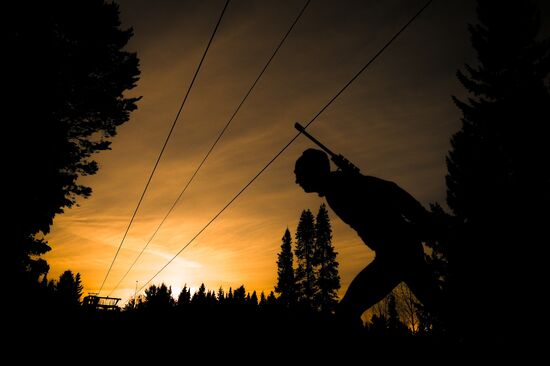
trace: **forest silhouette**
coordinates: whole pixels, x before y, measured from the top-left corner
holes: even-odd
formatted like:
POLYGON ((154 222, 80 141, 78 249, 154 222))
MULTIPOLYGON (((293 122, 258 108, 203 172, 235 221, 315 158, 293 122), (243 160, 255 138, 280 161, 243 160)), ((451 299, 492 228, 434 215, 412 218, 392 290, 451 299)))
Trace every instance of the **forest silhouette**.
POLYGON ((55 216, 92 194, 92 189, 78 183, 78 177, 97 173, 98 166, 91 155, 108 148, 119 127, 128 121, 140 98, 128 98, 123 94, 136 86, 140 73, 138 55, 123 50, 132 35, 132 29, 121 29, 118 6, 112 2, 59 0, 33 3, 33 9, 20 2, 7 2, 6 63, 6 104, 8 136, 16 137, 15 159, 8 159, 7 233, 3 269, 7 279, 8 313, 13 315, 12 333, 71 338, 76 333, 94 344, 99 344, 106 329, 129 335, 141 333, 157 345, 163 342, 198 344, 205 340, 212 344, 247 343, 284 352, 282 344, 316 345, 319 359, 333 346, 373 351, 380 346, 413 346, 428 351, 434 347, 503 344, 534 336, 539 324, 532 314, 544 314, 543 302, 533 300, 543 287, 547 267, 539 250, 548 242, 550 191, 550 156, 546 141, 550 131, 550 39, 539 40, 541 20, 535 2, 477 0, 477 23, 469 26, 472 45, 478 56, 475 64, 466 64, 456 75, 468 94, 466 98, 451 97, 462 114, 462 126, 451 138, 451 148, 447 156, 447 213, 440 203, 431 204, 423 242, 426 249, 424 258, 436 277, 443 299, 436 312, 423 306, 405 285, 399 284, 382 301, 371 307, 360 331, 346 332, 334 315, 340 284, 337 255, 332 242, 330 218, 324 205, 315 218, 309 209, 302 212, 294 238, 285 228, 277 261, 277 282, 269 294, 247 291, 244 285, 235 289, 208 289, 203 285, 193 294, 187 286, 178 294, 172 294, 170 284, 152 284, 143 295, 126 303, 120 311, 101 311, 82 304, 82 277, 68 270, 55 281, 48 278, 49 264, 40 256, 52 249, 46 238, 55 216), (38 96, 29 108, 29 84, 38 96))

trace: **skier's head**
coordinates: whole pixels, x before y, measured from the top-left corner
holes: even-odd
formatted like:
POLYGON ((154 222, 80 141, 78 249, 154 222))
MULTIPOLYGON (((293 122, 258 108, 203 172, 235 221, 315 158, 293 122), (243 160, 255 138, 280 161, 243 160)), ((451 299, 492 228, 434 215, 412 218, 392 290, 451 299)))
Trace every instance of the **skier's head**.
POLYGON ((327 154, 321 150, 313 149, 306 149, 297 160, 295 164, 295 168, 294 172, 296 177, 296 183, 302 187, 306 193, 317 192, 321 192, 326 180, 330 173, 330 163, 327 154))

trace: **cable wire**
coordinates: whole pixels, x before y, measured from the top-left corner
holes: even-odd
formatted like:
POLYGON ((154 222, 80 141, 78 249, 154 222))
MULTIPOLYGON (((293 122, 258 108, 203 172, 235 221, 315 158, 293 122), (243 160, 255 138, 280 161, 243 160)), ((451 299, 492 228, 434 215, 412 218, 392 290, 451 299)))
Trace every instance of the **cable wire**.
POLYGON ((109 294, 109 296, 120 286, 121 282, 125 279, 156 235, 183 195, 216 146, 247 99, 257 84, 280 49, 307 8, 311 0, 307 0, 305 4, 302 8, 285 34, 279 43, 263 68, 225 125, 192 175, 178 196, 145 245, 129 268, 119 281, 114 287, 109 294))
POLYGON ((192 88, 203 63, 224 15, 230 0, 227 0, 217 22, 207 45, 199 63, 189 86, 166 138, 147 181, 143 191, 139 199, 136 207, 127 226, 124 234, 106 274, 99 289, 98 296, 101 292, 121 249, 138 211, 161 159, 172 134, 192 88))
MULTIPOLYGON (((138 292, 140 292, 154 279, 199 236, 248 188, 302 133, 299 132, 243 187, 205 226, 194 236, 163 266, 146 282, 141 286, 138 292)), ((335 96, 328 101, 321 109, 304 127, 306 128, 312 124, 346 89, 366 70, 403 31, 431 4, 433 0, 429 0, 391 39, 351 78, 351 80, 347 83, 337 92, 335 96)))

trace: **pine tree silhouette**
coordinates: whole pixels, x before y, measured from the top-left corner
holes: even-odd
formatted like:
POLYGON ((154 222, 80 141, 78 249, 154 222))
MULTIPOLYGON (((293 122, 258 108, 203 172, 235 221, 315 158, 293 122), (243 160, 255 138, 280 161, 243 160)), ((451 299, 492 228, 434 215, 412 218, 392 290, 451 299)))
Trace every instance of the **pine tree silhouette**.
POLYGON ((296 286, 293 265, 292 242, 290 231, 287 228, 282 239, 281 250, 278 255, 277 266, 277 282, 275 290, 279 295, 278 299, 281 305, 289 309, 294 303, 296 299, 296 286))
POLYGON ((180 293, 177 300, 177 305, 179 308, 183 308, 187 307, 190 304, 191 300, 191 296, 190 289, 188 288, 186 284, 185 284, 180 293))
POLYGON ((318 291, 314 267, 315 261, 315 234, 314 217, 310 210, 304 210, 301 215, 296 234, 296 245, 295 254, 297 261, 296 277, 297 295, 298 301, 307 308, 315 309, 314 297, 318 291))
POLYGON ((275 295, 273 291, 271 291, 268 296, 266 300, 266 306, 273 307, 275 307, 277 304, 277 300, 275 295))
POLYGON ((319 209, 315 223, 315 248, 314 263, 317 274, 316 278, 318 291, 316 295, 316 303, 319 309, 323 312, 331 312, 335 307, 338 302, 338 296, 337 291, 340 287, 340 278, 338 272, 338 263, 336 260, 336 253, 332 244, 332 230, 326 205, 322 204, 319 209))
POLYGON ((160 286, 152 285, 145 290, 145 298, 143 304, 144 308, 152 312, 163 312, 171 308, 176 304, 172 296, 172 292, 171 287, 166 285, 163 282, 160 286))
POLYGON ((250 295, 249 303, 253 308, 254 309, 258 307, 258 299, 256 291, 254 290, 251 296, 250 295))
POLYGON ((206 305, 207 302, 206 297, 206 288, 204 284, 205 283, 201 283, 198 290, 193 294, 191 301, 192 304, 202 306, 206 305))
POLYGON ((82 295, 83 287, 81 281, 81 277, 79 272, 75 276, 71 270, 67 270, 61 274, 58 282, 56 285, 56 294, 59 301, 61 307, 69 309, 74 309, 80 305, 80 300, 82 295))
POLYGON ((267 301, 266 298, 265 294, 262 290, 260 297, 259 303, 259 307, 261 308, 265 307, 267 301))
POLYGON ((238 306, 242 306, 246 304, 246 291, 244 285, 241 285, 240 287, 236 289, 233 293, 233 303, 238 306))
POLYGON ((226 300, 225 302, 230 305, 232 305, 234 301, 234 297, 232 287, 230 287, 227 295, 226 300))
POLYGON ((216 295, 217 299, 219 305, 223 305, 225 301, 225 294, 223 289, 220 285, 220 288, 218 290, 217 297, 216 295))

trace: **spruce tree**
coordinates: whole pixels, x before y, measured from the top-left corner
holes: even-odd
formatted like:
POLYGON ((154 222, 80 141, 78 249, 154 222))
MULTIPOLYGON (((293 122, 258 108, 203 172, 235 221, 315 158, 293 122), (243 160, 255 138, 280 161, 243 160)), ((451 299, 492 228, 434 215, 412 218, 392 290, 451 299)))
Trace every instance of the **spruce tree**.
POLYGON ((191 295, 190 290, 185 284, 178 297, 177 302, 177 306, 181 308, 183 308, 190 304, 191 300, 191 295))
POLYGON ((277 283, 275 290, 279 295, 279 301, 283 306, 287 308, 291 307, 295 300, 296 291, 295 280, 293 265, 292 242, 290 231, 287 228, 282 239, 281 250, 278 255, 277 266, 278 269, 277 274, 277 283))
POLYGON ((234 303, 234 299, 232 287, 230 287, 228 293, 226 297, 226 299, 225 303, 231 305, 234 303))
POLYGON ((146 309, 156 312, 161 311, 166 311, 174 306, 175 302, 172 296, 172 291, 170 286, 166 286, 163 282, 160 286, 152 285, 147 289, 145 291, 145 296, 144 305, 146 309))
POLYGON ((241 305, 241 306, 246 304, 246 291, 244 285, 242 285, 236 289, 235 290, 233 293, 233 303, 237 305, 241 305))
POLYGON ((81 276, 79 272, 77 272, 75 276, 75 296, 76 302, 80 303, 81 297, 82 297, 83 289, 84 288, 81 281, 81 276))
POLYGON ((260 297, 259 303, 259 307, 261 308, 265 307, 266 303, 266 297, 264 292, 262 290, 260 297))
POLYGON ((225 298, 225 294, 223 289, 220 285, 220 288, 218 290, 217 297, 217 301, 219 305, 223 305, 224 303, 225 298))
POLYGON ((477 8, 478 24, 470 26, 471 40, 479 58, 476 66, 465 65, 465 72, 459 71, 457 77, 470 94, 467 100, 453 99, 463 114, 462 127, 451 139, 452 149, 448 155, 447 202, 459 221, 457 242, 449 248, 449 271, 452 311, 455 329, 464 335, 487 337, 507 335, 509 314, 521 312, 528 296, 542 288, 543 266, 536 251, 537 243, 548 242, 548 232, 543 229, 550 219, 550 155, 547 140, 550 130, 550 87, 547 83, 550 70, 550 40, 537 40, 540 24, 539 14, 531 1, 519 0, 490 1, 479 0, 477 8))
POLYGON ((299 302, 309 308, 314 308, 314 298, 318 290, 316 281, 316 277, 314 269, 315 239, 315 234, 314 217, 310 210, 304 210, 301 215, 296 234, 296 245, 295 254, 297 261, 296 277, 297 297, 299 302))
POLYGON ((208 292, 207 290, 205 305, 206 303, 207 307, 211 308, 215 307, 218 303, 217 296, 216 298, 216 294, 213 290, 209 290, 208 292))
POLYGON ((270 291, 269 295, 267 297, 266 302, 266 306, 269 307, 273 308, 274 307, 277 305, 277 300, 273 291, 270 291))
POLYGON ((258 306, 258 297, 256 291, 254 290, 248 301, 249 305, 251 305, 255 310, 258 306))
POLYGON ((71 270, 67 270, 61 274, 58 282, 56 285, 56 294, 58 299, 61 306, 65 308, 74 308, 80 305, 80 299, 82 295, 83 287, 81 281, 80 273, 78 273, 75 276, 71 270))
POLYGON ((203 306, 207 304, 206 295, 207 297, 206 288, 204 284, 204 283, 201 283, 198 290, 193 294, 191 301, 191 303, 196 305, 203 306))
POLYGON ((328 213, 325 204, 321 204, 316 218, 315 227, 315 248, 314 263, 317 273, 317 286, 318 290, 316 298, 316 303, 319 309, 324 312, 329 312, 333 310, 338 301, 338 297, 337 292, 340 287, 340 277, 338 273, 338 268, 339 264, 336 259, 336 253, 332 244, 332 230, 328 213))

